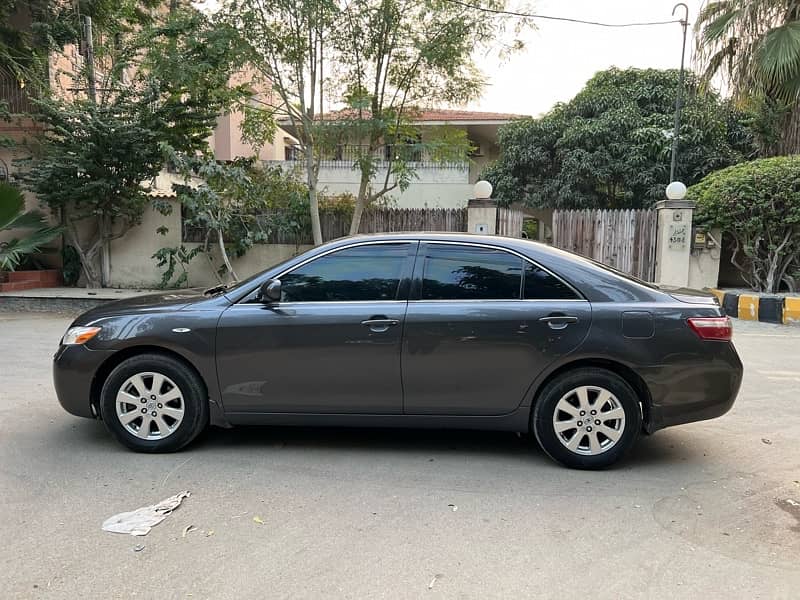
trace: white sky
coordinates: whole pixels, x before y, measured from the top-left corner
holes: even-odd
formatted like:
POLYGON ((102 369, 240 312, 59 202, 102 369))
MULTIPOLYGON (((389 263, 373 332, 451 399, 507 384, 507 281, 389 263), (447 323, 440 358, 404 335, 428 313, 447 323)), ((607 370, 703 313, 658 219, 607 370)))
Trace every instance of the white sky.
MULTIPOLYGON (((679 68, 682 32, 679 23, 657 26, 622 28, 609 28, 562 22, 537 20, 537 30, 525 32, 522 37, 526 48, 499 65, 496 57, 479 57, 479 65, 488 77, 488 85, 482 98, 470 105, 470 109, 523 114, 535 116, 547 111, 557 102, 570 100, 596 72, 610 67, 679 68)), ((533 13, 615 23, 670 20, 675 0, 534 0, 533 13)), ((689 29, 687 37, 687 67, 691 66, 690 59, 694 45, 693 25, 703 0, 684 0, 689 8, 689 29)), ((675 16, 684 14, 681 7, 675 16)), ((509 8, 515 4, 509 1, 509 8)))

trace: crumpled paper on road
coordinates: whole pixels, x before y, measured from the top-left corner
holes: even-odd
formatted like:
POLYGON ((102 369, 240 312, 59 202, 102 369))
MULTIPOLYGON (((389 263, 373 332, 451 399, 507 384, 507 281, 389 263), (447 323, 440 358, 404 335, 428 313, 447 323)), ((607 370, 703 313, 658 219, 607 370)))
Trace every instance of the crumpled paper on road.
POLYGON ((135 536, 143 536, 148 534, 152 527, 160 523, 174 510, 180 505, 183 499, 190 496, 190 491, 183 491, 156 504, 140 508, 133 511, 120 513, 105 520, 102 525, 102 530, 115 533, 129 534, 135 536))

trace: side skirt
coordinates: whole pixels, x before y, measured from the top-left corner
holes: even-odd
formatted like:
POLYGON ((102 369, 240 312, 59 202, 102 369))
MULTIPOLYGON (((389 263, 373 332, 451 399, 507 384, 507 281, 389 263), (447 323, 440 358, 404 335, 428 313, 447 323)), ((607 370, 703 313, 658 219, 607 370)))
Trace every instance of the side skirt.
POLYGON ((307 427, 373 427, 396 428, 497 430, 504 431, 529 432, 530 406, 522 406, 512 413, 498 416, 405 415, 344 414, 276 413, 225 413, 225 419, 233 425, 309 426, 307 427))

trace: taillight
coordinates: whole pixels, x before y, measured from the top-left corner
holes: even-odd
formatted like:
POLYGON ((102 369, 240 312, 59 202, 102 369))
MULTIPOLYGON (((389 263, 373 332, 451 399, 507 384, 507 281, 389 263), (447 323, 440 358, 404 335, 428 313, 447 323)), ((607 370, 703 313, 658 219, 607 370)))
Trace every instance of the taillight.
POLYGON ((687 319, 689 326, 703 339, 721 341, 731 341, 733 330, 732 323, 729 317, 724 317, 695 317, 687 319))

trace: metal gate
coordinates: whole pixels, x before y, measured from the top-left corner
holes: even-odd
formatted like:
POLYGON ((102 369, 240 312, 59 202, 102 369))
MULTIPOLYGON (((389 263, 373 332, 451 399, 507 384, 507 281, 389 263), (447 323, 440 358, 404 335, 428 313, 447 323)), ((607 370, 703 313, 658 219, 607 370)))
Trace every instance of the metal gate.
POLYGON ((553 245, 588 257, 644 280, 653 281, 655 277, 657 214, 656 210, 556 210, 553 214, 553 245))

